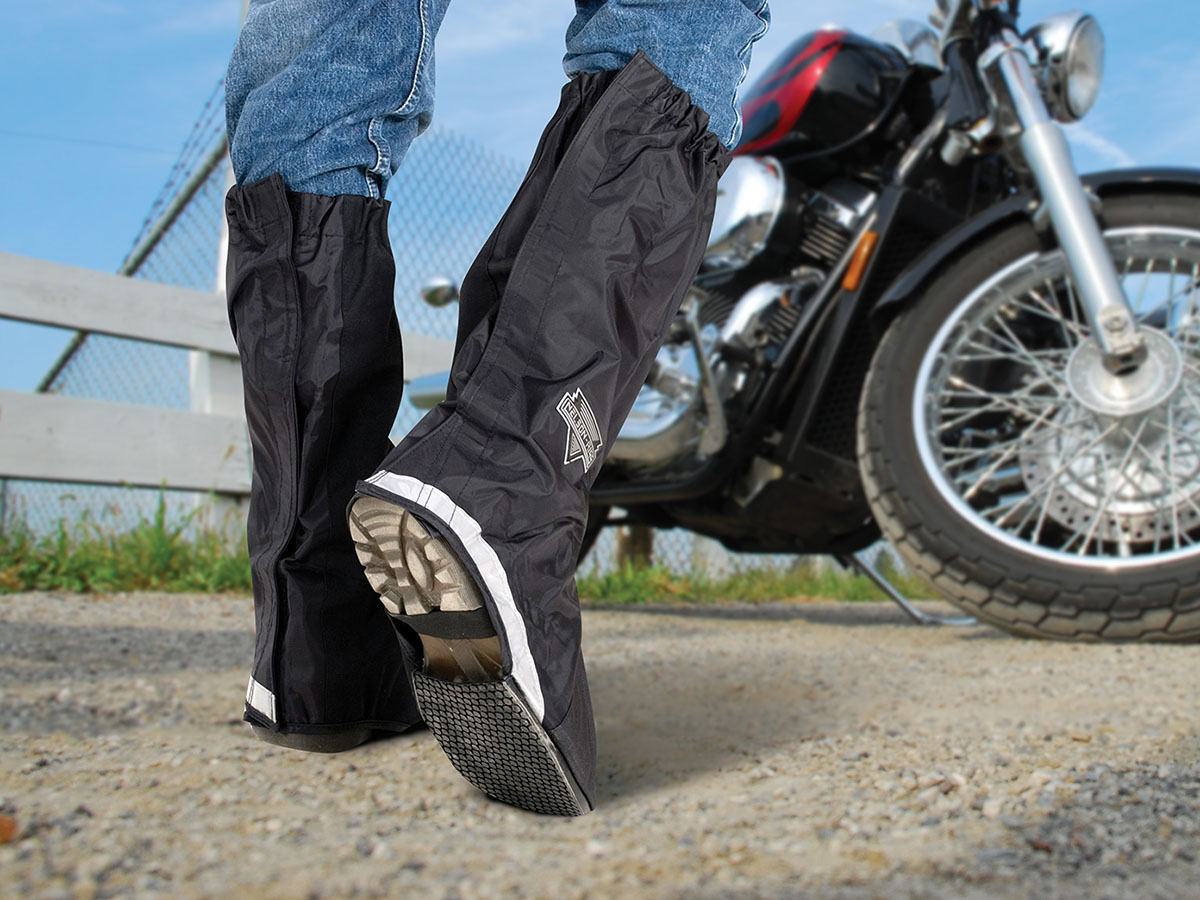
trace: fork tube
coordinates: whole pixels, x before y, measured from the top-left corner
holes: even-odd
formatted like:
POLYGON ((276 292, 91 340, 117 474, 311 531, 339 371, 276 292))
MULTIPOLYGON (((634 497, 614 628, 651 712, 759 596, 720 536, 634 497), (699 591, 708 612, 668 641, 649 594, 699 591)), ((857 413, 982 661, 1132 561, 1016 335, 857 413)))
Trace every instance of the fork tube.
POLYGON ((1021 149, 1038 185, 1056 234, 1080 293, 1086 316, 1110 369, 1120 371, 1140 362, 1145 350, 1136 323, 1100 230, 1074 166, 1068 143, 1061 128, 1049 115, 1024 52, 1016 46, 999 55, 997 63, 1022 128, 1021 149))

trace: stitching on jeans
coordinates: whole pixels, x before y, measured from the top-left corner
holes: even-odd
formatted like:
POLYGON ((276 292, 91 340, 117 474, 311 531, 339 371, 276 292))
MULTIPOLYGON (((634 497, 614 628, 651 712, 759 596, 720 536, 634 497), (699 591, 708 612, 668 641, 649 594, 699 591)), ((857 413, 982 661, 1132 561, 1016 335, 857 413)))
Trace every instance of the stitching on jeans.
POLYGON ((384 172, 390 170, 390 147, 382 135, 380 127, 380 120, 376 117, 372 117, 368 122, 367 137, 377 152, 377 160, 375 165, 364 173, 368 191, 371 198, 376 199, 380 196, 379 190, 371 176, 374 174, 380 176, 381 180, 384 172))
POLYGON ((392 115, 398 115, 403 113, 420 98, 420 78, 424 64, 428 39, 427 10, 427 0, 419 0, 419 14, 421 37, 416 64, 414 71, 412 86, 408 96, 398 109, 392 115))
MULTIPOLYGON (((378 175, 381 182, 390 168, 390 147, 382 135, 380 117, 372 117, 368 124, 368 139, 377 151, 376 165, 364 173, 368 193, 373 199, 382 197, 381 185, 377 186, 371 175, 378 175)), ((421 97, 420 82, 426 58, 429 37, 427 0, 418 0, 418 15, 421 35, 410 90, 404 101, 391 115, 401 115, 421 97)))
POLYGON ((748 72, 748 68, 745 56, 750 50, 753 44, 767 32, 769 26, 767 22, 761 15, 768 5, 768 0, 764 0, 754 14, 759 20, 761 24, 760 29, 753 35, 749 39, 738 55, 742 69, 742 73, 735 88, 731 105, 734 115, 734 124, 726 146, 732 149, 733 139, 738 136, 742 126, 742 119, 740 106, 737 101, 738 88, 743 82, 748 72))

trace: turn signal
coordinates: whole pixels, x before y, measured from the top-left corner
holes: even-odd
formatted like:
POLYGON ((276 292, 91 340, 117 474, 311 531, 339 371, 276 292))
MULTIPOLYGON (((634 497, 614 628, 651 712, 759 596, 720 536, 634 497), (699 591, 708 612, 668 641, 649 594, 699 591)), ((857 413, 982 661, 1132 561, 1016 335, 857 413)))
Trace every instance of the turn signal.
POLYGON ((845 291, 854 291, 858 289, 867 266, 879 239, 879 233, 872 231, 866 231, 859 242, 841 285, 845 291))

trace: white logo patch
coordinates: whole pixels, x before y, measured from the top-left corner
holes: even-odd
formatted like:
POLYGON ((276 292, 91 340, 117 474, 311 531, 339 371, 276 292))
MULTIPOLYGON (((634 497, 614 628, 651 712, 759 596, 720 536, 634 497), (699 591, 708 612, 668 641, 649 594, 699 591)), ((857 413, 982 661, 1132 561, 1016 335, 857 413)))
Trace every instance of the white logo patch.
POLYGON ((581 390, 577 389, 574 393, 566 393, 558 404, 557 409, 567 426, 568 434, 564 466, 578 460, 583 462, 585 472, 590 468, 597 458, 602 445, 600 432, 595 416, 581 390))

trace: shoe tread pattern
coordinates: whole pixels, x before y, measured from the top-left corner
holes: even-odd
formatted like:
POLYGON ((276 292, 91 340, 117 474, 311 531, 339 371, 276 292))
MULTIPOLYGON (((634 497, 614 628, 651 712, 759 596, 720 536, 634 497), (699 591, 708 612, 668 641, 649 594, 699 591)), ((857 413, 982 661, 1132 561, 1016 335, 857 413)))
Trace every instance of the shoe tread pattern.
POLYGON ((465 612, 483 608, 483 598, 473 579, 445 540, 428 530, 417 518, 402 507, 373 497, 360 497, 352 506, 350 514, 351 535, 368 580, 389 613, 394 616, 416 616, 436 610, 447 612, 465 612))
POLYGON ((546 733, 506 682, 449 682, 418 673, 414 675, 414 689, 422 715, 456 769, 475 786, 494 799, 538 813, 563 816, 580 816, 590 810, 546 733))

